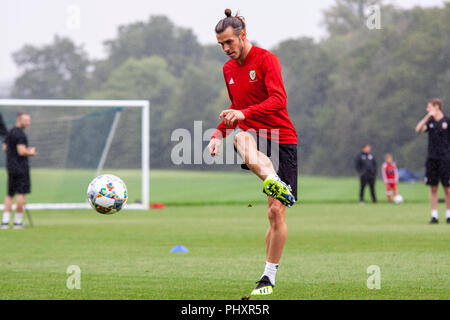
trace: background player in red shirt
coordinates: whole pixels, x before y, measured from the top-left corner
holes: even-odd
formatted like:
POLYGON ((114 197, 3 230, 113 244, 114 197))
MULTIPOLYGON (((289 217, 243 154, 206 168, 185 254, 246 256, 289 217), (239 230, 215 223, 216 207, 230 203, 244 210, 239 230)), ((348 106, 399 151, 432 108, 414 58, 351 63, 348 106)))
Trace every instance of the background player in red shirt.
POLYGON ((221 112, 219 118, 223 120, 212 137, 208 147, 212 155, 219 154, 222 140, 228 133, 238 127, 241 131, 236 134, 234 144, 236 149, 242 157, 246 167, 258 176, 263 181, 263 189, 268 197, 268 210, 269 228, 266 235, 266 267, 252 295, 266 295, 272 293, 275 282, 275 276, 285 243, 287 235, 287 228, 285 220, 286 208, 292 206, 296 200, 297 190, 297 133, 288 115, 286 107, 287 100, 281 73, 281 68, 278 58, 271 52, 254 46, 247 40, 245 23, 242 17, 236 16, 231 16, 231 10, 227 9, 225 13, 227 17, 219 21, 215 29, 218 42, 230 59, 223 67, 224 76, 231 103, 230 108, 221 112), (279 165, 276 171, 270 157, 269 145, 279 144, 279 165), (267 155, 260 146, 263 139, 267 139, 267 155), (257 134, 256 140, 250 132, 250 129, 257 134))
POLYGON ((398 195, 397 188, 397 184, 399 180, 398 170, 396 165, 393 161, 392 155, 390 154, 386 154, 384 160, 385 158, 385 161, 382 166, 382 174, 383 180, 385 184, 386 192, 388 200, 390 203, 392 200, 392 194, 394 197, 398 195))

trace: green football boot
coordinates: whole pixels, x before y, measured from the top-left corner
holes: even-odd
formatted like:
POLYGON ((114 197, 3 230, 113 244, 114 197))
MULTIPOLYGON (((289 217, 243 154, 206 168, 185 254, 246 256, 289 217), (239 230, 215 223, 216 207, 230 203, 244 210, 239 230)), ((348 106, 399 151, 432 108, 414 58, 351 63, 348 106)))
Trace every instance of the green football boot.
POLYGON ((283 203, 286 207, 291 207, 295 202, 295 197, 292 195, 290 186, 286 185, 279 177, 273 178, 268 178, 263 182, 264 190, 265 194, 278 200, 283 203))

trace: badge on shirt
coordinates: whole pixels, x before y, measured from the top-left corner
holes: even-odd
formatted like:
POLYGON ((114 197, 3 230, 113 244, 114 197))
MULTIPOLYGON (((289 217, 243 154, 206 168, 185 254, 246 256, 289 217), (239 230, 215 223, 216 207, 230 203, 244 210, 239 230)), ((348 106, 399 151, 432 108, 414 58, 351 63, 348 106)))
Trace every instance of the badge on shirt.
POLYGON ((252 70, 249 72, 249 76, 252 82, 253 81, 256 79, 256 72, 255 70, 252 70))
POLYGON ((442 127, 445 131, 448 127, 448 123, 447 122, 443 122, 442 127))

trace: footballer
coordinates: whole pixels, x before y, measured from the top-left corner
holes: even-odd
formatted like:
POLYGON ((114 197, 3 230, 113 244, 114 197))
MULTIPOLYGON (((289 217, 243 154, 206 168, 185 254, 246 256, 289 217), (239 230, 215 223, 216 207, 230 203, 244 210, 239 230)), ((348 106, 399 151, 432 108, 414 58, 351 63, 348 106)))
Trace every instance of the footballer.
POLYGON ((287 110, 287 98, 282 77, 280 62, 275 54, 251 44, 247 39, 246 24, 243 18, 237 15, 233 16, 229 8, 225 12, 226 17, 218 22, 215 28, 217 40, 224 52, 229 58, 222 69, 231 104, 230 108, 221 112, 219 116, 222 121, 213 135, 208 146, 211 155, 219 154, 222 138, 237 128, 234 142, 235 150, 240 154, 245 163, 242 168, 250 170, 262 180, 264 193, 267 195, 269 228, 266 234, 266 268, 251 295, 272 295, 275 284, 275 277, 287 236, 287 226, 285 221, 286 209, 294 204, 297 199, 297 133, 289 117, 287 110), (269 151, 274 149, 274 145, 278 146, 279 163, 276 171, 269 151), (266 148, 261 147, 263 140, 268 142, 266 148), (256 137, 252 133, 256 133, 256 137))
POLYGON ((430 188, 429 196, 431 209, 431 217, 430 224, 439 224, 438 203, 438 186, 440 181, 442 183, 445 195, 446 209, 446 215, 447 223, 450 224, 450 126, 450 118, 444 115, 443 110, 443 104, 442 100, 436 98, 429 101, 426 108, 427 114, 416 126, 416 132, 421 133, 428 132, 428 152, 426 162, 426 167, 425 182, 430 188))
POLYGON ((385 154, 385 161, 382 165, 382 175, 385 186, 388 202, 392 202, 392 199, 398 195, 397 185, 399 181, 398 169, 395 163, 391 154, 385 154))

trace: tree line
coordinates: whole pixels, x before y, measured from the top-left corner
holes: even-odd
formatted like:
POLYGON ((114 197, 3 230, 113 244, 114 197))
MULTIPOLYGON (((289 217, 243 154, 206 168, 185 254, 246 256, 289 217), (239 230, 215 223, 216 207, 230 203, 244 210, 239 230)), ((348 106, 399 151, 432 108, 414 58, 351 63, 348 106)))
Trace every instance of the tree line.
MULTIPOLYGON (((365 142, 371 143, 378 159, 386 152, 392 153, 398 165, 418 171, 423 170, 426 148, 426 136, 417 136, 414 131, 415 124, 424 115, 426 102, 433 97, 441 97, 447 105, 446 110, 450 105, 450 3, 443 7, 402 9, 378 0, 336 0, 334 5, 323 12, 323 22, 328 35, 320 41, 305 37, 283 41, 270 50, 277 54, 281 62, 288 98, 288 111, 299 134, 299 165, 302 173, 328 175, 346 175, 354 172, 353 158, 365 142), (381 29, 371 29, 365 24, 371 13, 366 10, 370 5, 378 5, 381 13, 381 29)), ((193 121, 202 120, 204 129, 218 126, 218 113, 230 105, 222 74, 222 66, 227 59, 217 44, 201 45, 192 30, 176 26, 166 16, 151 16, 148 20, 119 27, 116 37, 104 43, 108 57, 100 60, 90 59, 84 49, 67 38, 55 36, 52 43, 39 47, 26 45, 12 56, 22 73, 15 81, 11 94, 12 98, 119 99, 151 99, 151 162, 153 168, 171 168, 170 154, 174 143, 170 139, 174 128, 193 129, 193 121)), ((117 165, 126 167, 128 163, 120 163, 120 156, 116 158, 117 165)), ((129 117, 126 121, 139 122, 138 118, 129 117)), ((133 157, 124 157, 124 162, 132 161, 133 157)), ((207 166, 196 166, 203 169, 207 166)))

